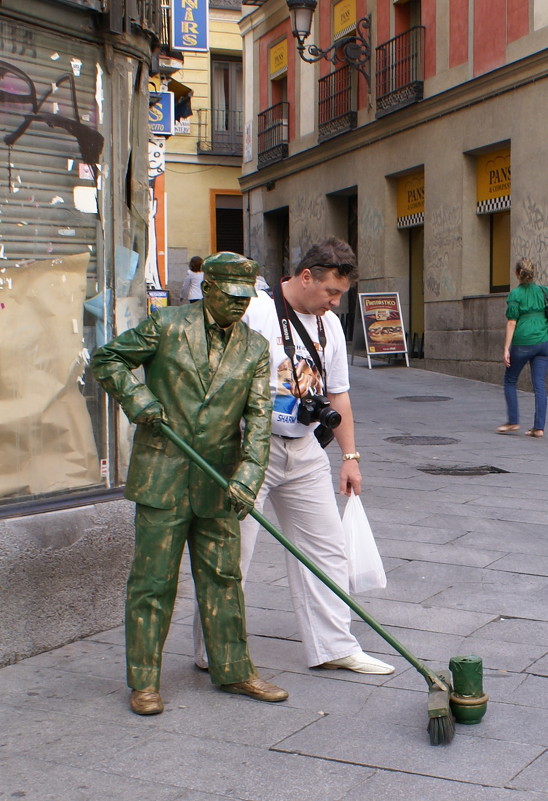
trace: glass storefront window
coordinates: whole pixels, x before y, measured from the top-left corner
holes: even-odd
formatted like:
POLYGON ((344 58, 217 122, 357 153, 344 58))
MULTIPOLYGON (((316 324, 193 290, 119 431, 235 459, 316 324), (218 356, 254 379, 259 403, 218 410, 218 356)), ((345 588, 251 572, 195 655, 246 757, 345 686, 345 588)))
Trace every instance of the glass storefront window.
POLYGON ((88 353, 111 335, 112 299, 104 266, 103 228, 98 210, 102 202, 102 163, 109 163, 109 137, 105 136, 103 113, 105 87, 99 46, 3 20, 0 24, 0 316, 2 336, 0 340, 0 505, 104 485, 99 456, 104 438, 106 406, 87 368, 88 353))

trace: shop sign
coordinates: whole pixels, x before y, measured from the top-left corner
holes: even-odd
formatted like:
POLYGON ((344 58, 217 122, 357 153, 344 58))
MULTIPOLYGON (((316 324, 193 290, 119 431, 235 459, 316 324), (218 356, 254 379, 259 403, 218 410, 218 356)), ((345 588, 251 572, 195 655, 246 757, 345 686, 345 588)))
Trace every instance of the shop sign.
POLYGON ((150 314, 159 309, 167 307, 169 305, 168 300, 168 290, 147 290, 147 314, 150 314))
POLYGON ((336 40, 347 35, 356 29, 356 4, 355 0, 339 0, 339 2, 334 4, 333 9, 333 39, 336 40))
POLYGON ((407 345, 398 292, 386 292, 384 293, 358 293, 358 300, 360 309, 369 369, 371 366, 371 356, 383 356, 401 353, 405 354, 405 358, 408 366, 407 345))
POLYGON ((424 224, 424 207, 425 191, 424 170, 400 177, 397 182, 397 228, 407 228, 424 224))
POLYGON ((197 52, 204 52, 208 50, 208 22, 209 18, 208 11, 209 7, 208 0, 172 0, 172 49, 197 52))
POLYGON ((511 156, 510 147, 478 155, 476 159, 477 207, 477 214, 485 214, 511 209, 511 156))
POLYGON ((174 133, 174 92, 159 92, 159 101, 149 108, 149 128, 150 132, 156 135, 169 136, 174 133))
POLYGON ((288 52, 287 39, 284 39, 271 47, 269 53, 269 65, 270 79, 274 79, 287 72, 288 64, 288 52))

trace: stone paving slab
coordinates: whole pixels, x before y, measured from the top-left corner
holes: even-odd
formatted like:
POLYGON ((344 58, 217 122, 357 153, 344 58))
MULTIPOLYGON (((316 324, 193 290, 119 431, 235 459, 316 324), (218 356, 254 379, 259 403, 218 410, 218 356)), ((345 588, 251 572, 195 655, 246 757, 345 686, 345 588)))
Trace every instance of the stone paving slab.
POLYGON ((490 566, 498 570, 505 570, 511 574, 517 572, 548 577, 548 556, 539 555, 516 553, 505 555, 490 566))
POLYGON ((486 589, 471 587, 464 593, 454 588, 440 593, 428 602, 434 606, 439 606, 445 609, 455 607, 472 611, 479 610, 489 613, 548 621, 548 608, 546 588, 538 585, 531 576, 531 580, 519 590, 513 587, 511 593, 504 589, 490 588, 486 589))
POLYGON ((453 541, 443 545, 432 543, 413 542, 384 539, 377 543, 381 556, 388 555, 396 555, 405 558, 438 563, 459 564, 466 566, 485 567, 508 553, 501 548, 494 550, 471 548, 460 538, 457 543, 453 541))
POLYGON ((510 787, 520 789, 528 789, 544 793, 548 793, 548 755, 546 752, 530 765, 523 769, 520 774, 513 779, 509 784, 510 787))
POLYGON ((385 801, 548 801, 548 794, 486 787, 465 782, 450 781, 383 770, 377 770, 370 778, 347 794, 341 801, 363 801, 371 799, 385 801))
POLYGON ((493 614, 460 610, 435 606, 430 603, 426 606, 387 600, 382 601, 370 600, 363 604, 364 610, 384 626, 391 625, 406 628, 421 628, 431 631, 437 631, 452 634, 468 635, 493 619, 493 614))
MULTIPOLYGON (((182 801, 181 788, 140 779, 136 780, 113 773, 69 766, 62 763, 49 762, 32 754, 27 756, 12 755, 8 763, 3 767, 0 798, 21 798, 25 801, 58 801, 65 798, 71 801, 147 801, 182 801)), ((215 795, 198 793, 184 794, 185 801, 225 801, 226 797, 215 795)))
POLYGON ((370 774, 372 770, 360 765, 345 765, 313 759, 250 747, 243 749, 234 744, 209 740, 187 735, 182 750, 180 736, 162 732, 148 739, 146 743, 137 742, 134 747, 112 755, 93 766, 106 772, 115 772, 122 776, 156 782, 162 782, 196 791, 222 794, 251 801, 292 801, 314 797, 315 801, 326 801, 339 797, 370 774), (175 753, 181 753, 180 759, 172 758, 175 753))
MULTIPOLYGON (((497 739, 482 737, 480 750, 476 738, 458 733, 450 747, 432 749, 428 742, 425 723, 424 731, 417 727, 406 726, 402 723, 385 728, 375 725, 369 716, 366 722, 356 719, 343 719, 333 715, 324 718, 308 727, 305 731, 294 734, 278 744, 277 749, 286 752, 363 765, 367 767, 387 768, 404 772, 500 787, 505 786, 544 752, 544 747, 513 742, 497 739)), ((532 787, 522 784, 523 789, 541 789, 532 787)))

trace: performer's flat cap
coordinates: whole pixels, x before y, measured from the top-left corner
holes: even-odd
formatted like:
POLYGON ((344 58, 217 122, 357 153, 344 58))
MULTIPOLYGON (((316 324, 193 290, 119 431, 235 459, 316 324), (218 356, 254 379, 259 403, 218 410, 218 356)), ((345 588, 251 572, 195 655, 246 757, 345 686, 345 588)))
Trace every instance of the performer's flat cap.
POLYGON ((202 267, 204 278, 214 283, 226 294, 239 297, 256 297, 255 284, 259 269, 259 265, 254 261, 236 253, 228 252, 220 252, 207 257, 204 261, 202 267))

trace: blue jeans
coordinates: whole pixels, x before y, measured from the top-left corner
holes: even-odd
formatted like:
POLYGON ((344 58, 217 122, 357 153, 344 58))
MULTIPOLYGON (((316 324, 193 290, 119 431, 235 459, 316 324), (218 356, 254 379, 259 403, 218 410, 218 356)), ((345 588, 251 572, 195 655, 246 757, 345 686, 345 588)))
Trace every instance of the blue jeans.
POLYGON ((519 424, 519 417, 517 393, 516 387, 520 374, 527 362, 530 362, 531 379, 535 396, 535 411, 533 429, 544 430, 545 426, 547 405, 546 376, 548 369, 548 341, 534 345, 511 345, 510 350, 510 367, 506 368, 504 379, 504 390, 508 413, 507 423, 519 424))

